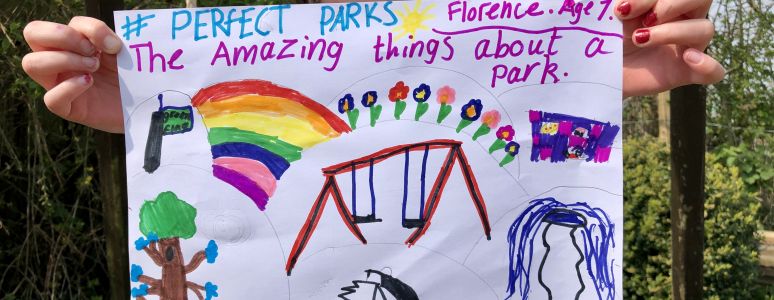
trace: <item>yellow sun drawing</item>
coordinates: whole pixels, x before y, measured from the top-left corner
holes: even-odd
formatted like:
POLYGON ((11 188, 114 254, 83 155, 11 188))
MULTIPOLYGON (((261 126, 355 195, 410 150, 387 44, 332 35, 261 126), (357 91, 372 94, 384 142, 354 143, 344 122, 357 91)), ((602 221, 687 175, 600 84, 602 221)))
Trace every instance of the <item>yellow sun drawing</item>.
POLYGON ((396 40, 408 35, 413 39, 415 37, 418 30, 425 30, 429 29, 423 22, 433 19, 434 15, 428 13, 436 4, 431 4, 426 7, 422 7, 422 0, 417 0, 412 10, 407 4, 403 3, 404 11, 397 11, 397 13, 401 22, 392 32, 397 32, 396 40))

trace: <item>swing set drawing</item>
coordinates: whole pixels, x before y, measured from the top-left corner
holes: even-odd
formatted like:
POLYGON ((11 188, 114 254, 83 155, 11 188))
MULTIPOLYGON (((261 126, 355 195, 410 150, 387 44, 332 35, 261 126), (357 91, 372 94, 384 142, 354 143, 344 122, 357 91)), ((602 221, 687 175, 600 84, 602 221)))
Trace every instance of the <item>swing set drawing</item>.
POLYGON ((491 241, 491 229, 485 203, 460 141, 440 139, 419 143, 393 146, 360 158, 330 166, 322 169, 322 174, 325 178, 323 186, 310 211, 308 216, 295 241, 286 266, 287 275, 290 276, 293 269, 315 230, 329 198, 333 198, 334 203, 343 221, 351 233, 363 244, 368 244, 358 224, 377 223, 383 221, 376 216, 376 194, 374 190, 374 166, 388 159, 401 155, 405 157, 403 180, 402 227, 414 230, 404 242, 409 247, 413 246, 427 231, 454 166, 459 165, 468 191, 479 217, 487 239, 491 241), (420 181, 421 187, 419 219, 413 219, 405 217, 408 198, 408 177, 410 165, 410 152, 423 152, 423 157, 420 181), (368 215, 359 215, 357 211, 356 192, 356 171, 368 168, 371 209, 368 215), (429 193, 425 199, 425 179, 427 168, 428 155, 431 150, 444 150, 448 151, 429 193), (352 177, 352 211, 347 204, 335 176, 349 173, 352 177))

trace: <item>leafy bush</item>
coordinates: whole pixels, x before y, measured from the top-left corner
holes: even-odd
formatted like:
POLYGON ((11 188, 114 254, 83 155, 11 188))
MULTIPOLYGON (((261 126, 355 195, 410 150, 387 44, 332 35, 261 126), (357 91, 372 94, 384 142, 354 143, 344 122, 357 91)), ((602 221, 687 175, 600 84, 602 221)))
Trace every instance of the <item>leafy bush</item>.
MULTIPOLYGON (((668 299, 671 295, 671 275, 670 180, 668 147, 652 138, 629 139, 625 145, 624 202, 625 221, 624 276, 624 293, 626 299, 668 299)), ((741 178, 739 169, 722 165, 713 154, 707 155, 705 220, 704 283, 705 299, 760 299, 764 297, 762 288, 756 283, 758 276, 758 239, 757 234, 760 224, 756 217, 760 206, 754 193, 748 192, 741 178)))

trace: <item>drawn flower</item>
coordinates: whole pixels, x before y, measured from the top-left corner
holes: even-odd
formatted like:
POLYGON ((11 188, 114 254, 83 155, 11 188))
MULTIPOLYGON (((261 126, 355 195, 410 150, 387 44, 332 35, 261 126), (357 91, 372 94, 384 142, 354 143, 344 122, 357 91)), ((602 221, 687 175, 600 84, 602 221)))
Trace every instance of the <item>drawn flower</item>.
POLYGON ((445 104, 449 105, 454 103, 456 99, 456 90, 448 86, 442 86, 437 92, 437 101, 438 103, 443 105, 445 104))
POLYGON ((409 89, 409 87, 405 85, 404 81, 400 81, 395 84, 395 86, 390 89, 388 97, 391 102, 396 102, 404 100, 408 97, 409 89))
POLYGON ((519 153, 520 148, 520 144, 514 141, 510 141, 504 148, 506 155, 502 160, 500 163, 500 167, 503 167, 511 163, 515 160, 515 156, 519 153))
POLYGON ((418 88, 414 89, 413 93, 413 97, 416 102, 422 103, 427 101, 430 97, 432 92, 431 93, 430 87, 426 84, 421 84, 418 88))
POLYGON ((459 124, 456 130, 458 133, 468 126, 473 122, 478 120, 481 116, 481 111, 483 110, 483 106, 480 99, 471 99, 468 103, 462 106, 460 115, 462 119, 459 124))
POLYGON ((517 143, 517 142, 511 141, 513 142, 510 142, 506 145, 505 150, 506 153, 511 156, 516 156, 519 152, 520 148, 520 144, 517 143))
POLYGON ((440 124, 447 118, 452 111, 452 107, 451 105, 456 99, 456 91, 452 88, 448 86, 444 86, 437 91, 437 101, 441 106, 437 119, 437 123, 440 124))
POLYGON ((491 154, 498 150, 506 148, 506 143, 512 141, 515 135, 515 131, 511 125, 507 125, 502 127, 497 130, 496 134, 497 138, 492 144, 489 148, 489 153, 491 154))
POLYGON ((500 121, 501 117, 499 112, 495 110, 491 110, 483 114, 481 120, 482 124, 473 135, 473 139, 474 141, 481 137, 490 133, 493 128, 497 127, 500 121))
POLYGON ((476 121, 480 118, 483 107, 481 100, 477 99, 472 99, 467 104, 462 107, 461 115, 462 119, 469 121, 476 121))
POLYGON ((353 96, 350 94, 346 94, 344 97, 339 100, 338 105, 338 109, 341 114, 343 114, 351 111, 355 109, 353 96))
POLYGON ((394 116, 396 120, 400 119, 408 104, 404 100, 408 97, 409 93, 409 87, 405 85, 404 81, 399 81, 390 89, 388 97, 390 101, 395 103, 394 112, 394 116))
POLYGON ((382 106, 376 104, 378 99, 378 95, 376 91, 370 91, 365 93, 362 97, 361 103, 366 107, 368 107, 370 112, 370 126, 373 127, 375 126, 377 120, 380 118, 382 110, 382 106))
POLYGON ((359 109, 355 108, 354 99, 351 94, 347 94, 339 100, 338 105, 338 109, 340 113, 345 114, 346 112, 351 129, 356 129, 357 121, 359 117, 359 109))
POLYGON ((497 127, 501 119, 501 114, 496 110, 491 110, 483 114, 482 119, 482 124, 491 129, 497 127))
POLYGON ((506 141, 512 141, 515 134, 515 131, 511 125, 505 125, 507 126, 500 127, 496 133, 498 139, 506 141))
POLYGON ((413 90, 413 96, 414 100, 418 103, 417 106, 415 116, 415 121, 419 121, 424 114, 429 110, 429 105, 427 101, 430 97, 432 93, 429 86, 426 84, 422 84, 417 88, 413 90))
POLYGON ((378 99, 378 96, 376 91, 371 91, 364 93, 362 97, 361 104, 365 107, 371 107, 375 105, 378 99))

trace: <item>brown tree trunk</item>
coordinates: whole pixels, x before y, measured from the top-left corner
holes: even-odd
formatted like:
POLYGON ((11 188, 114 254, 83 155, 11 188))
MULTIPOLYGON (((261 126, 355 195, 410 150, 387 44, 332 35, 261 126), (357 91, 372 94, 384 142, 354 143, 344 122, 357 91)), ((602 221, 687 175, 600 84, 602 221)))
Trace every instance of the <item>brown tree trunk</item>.
POLYGON ((187 300, 185 264, 182 255, 179 238, 168 238, 159 240, 159 251, 163 257, 160 297, 161 300, 187 300))

